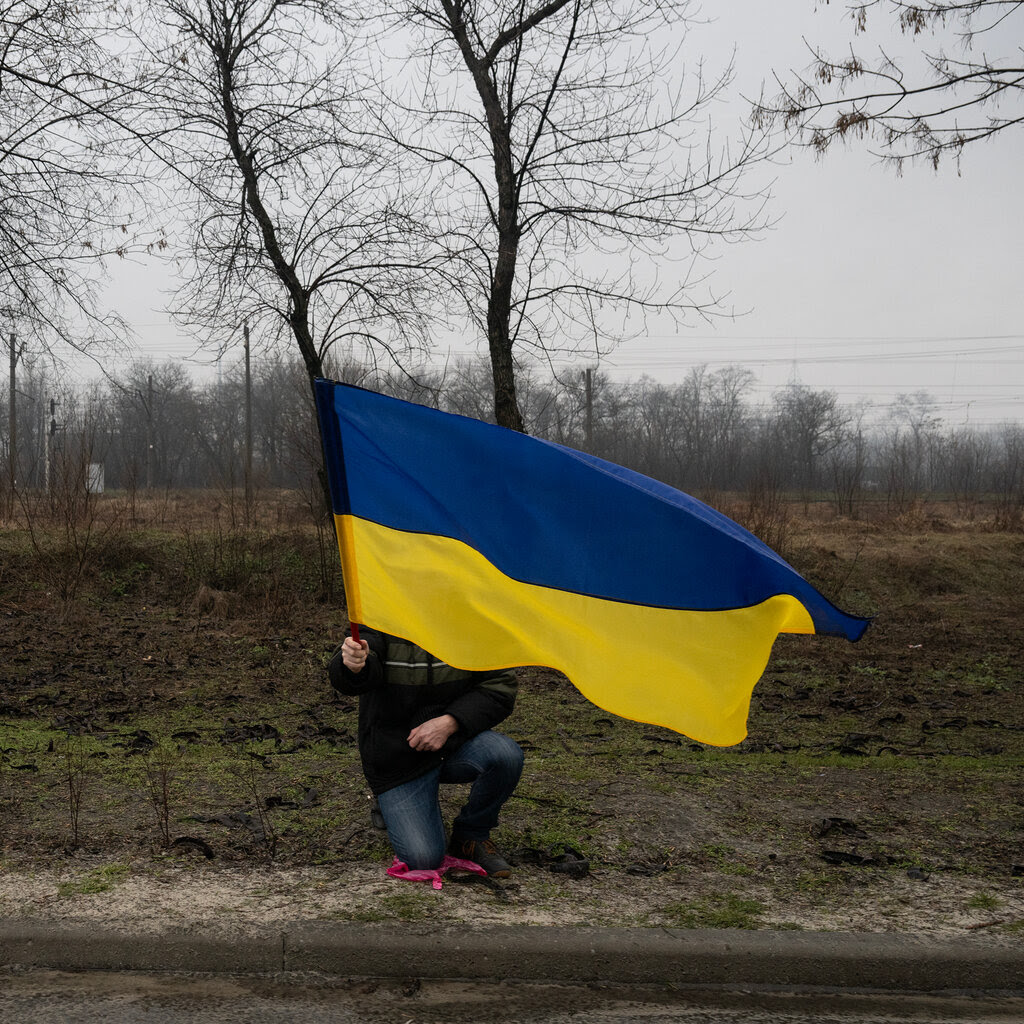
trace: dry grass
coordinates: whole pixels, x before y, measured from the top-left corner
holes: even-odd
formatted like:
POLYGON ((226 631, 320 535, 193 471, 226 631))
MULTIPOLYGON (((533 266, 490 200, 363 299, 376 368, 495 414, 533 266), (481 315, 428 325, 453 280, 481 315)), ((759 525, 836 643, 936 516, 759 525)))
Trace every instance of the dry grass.
MULTIPOLYGON (((1024 590, 1024 535, 956 519, 940 508, 921 509, 916 519, 843 521, 801 506, 787 512, 788 557, 826 594, 851 611, 878 616, 862 643, 783 637, 754 695, 747 742, 725 751, 706 748, 664 730, 611 718, 552 672, 523 671, 521 699, 507 729, 528 749, 527 773, 503 820, 500 839, 507 848, 537 861, 513 897, 519 914, 538 920, 571 903, 584 919, 638 923, 863 926, 871 906, 883 925, 913 918, 976 923, 983 909, 962 906, 972 893, 1000 902, 1001 912, 986 911, 1007 936, 1018 934, 1024 828, 1019 782, 1024 750, 1019 653, 1020 595, 1024 590), (545 861, 570 848, 590 859, 592 874, 585 884, 548 872, 545 861)), ((224 495, 164 495, 117 512, 118 495, 95 513, 118 525, 95 534, 71 598, 53 588, 67 534, 59 521, 0 530, 0 799, 2 864, 8 871, 98 869, 131 864, 131 873, 166 871, 183 856, 233 870, 360 871, 389 858, 385 839, 371 828, 354 746, 355 708, 328 690, 322 665, 346 626, 335 575, 334 538, 302 518, 302 500, 287 493, 261 503, 249 528, 239 525, 224 495)), ((380 913, 373 900, 350 913, 380 913)))

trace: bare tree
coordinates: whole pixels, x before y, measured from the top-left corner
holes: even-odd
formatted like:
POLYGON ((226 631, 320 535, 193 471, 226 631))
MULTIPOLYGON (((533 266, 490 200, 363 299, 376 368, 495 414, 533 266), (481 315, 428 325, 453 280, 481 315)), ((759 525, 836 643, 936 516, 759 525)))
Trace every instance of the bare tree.
POLYGON ((195 386, 181 362, 136 361, 121 375, 108 378, 109 403, 116 422, 117 444, 110 449, 111 475, 128 489, 179 486, 186 480, 196 482, 194 462, 198 454, 208 445, 211 432, 204 419, 195 386))
POLYGON ((966 426, 950 428, 941 442, 941 468, 949 494, 956 503, 958 512, 970 520, 974 519, 981 502, 986 485, 991 478, 996 446, 993 433, 981 433, 966 426))
POLYGON ((703 364, 690 369, 679 390, 678 401, 681 417, 681 440, 688 485, 707 490, 723 488, 738 475, 747 416, 744 406, 744 398, 754 382, 754 374, 738 365, 729 365, 712 372, 703 364))
POLYGON ((112 12, 105 5, 88 1, 72 4, 57 0, 4 0, 0 5, 0 314, 20 336, 52 351, 56 340, 86 352, 94 342, 121 340, 124 326, 116 316, 102 310, 98 302, 98 267, 105 257, 124 254, 132 233, 125 207, 129 187, 134 183, 125 159, 124 134, 119 125, 129 91, 112 42, 112 12))
POLYGON ((745 134, 735 150, 717 150, 703 117, 729 80, 730 68, 708 80, 698 60, 688 69, 683 53, 689 3, 674 0, 388 0, 392 9, 416 34, 417 66, 402 79, 409 86, 395 103, 409 118, 394 134, 435 169, 437 186, 430 194, 446 198, 441 235, 452 263, 452 287, 487 344, 492 370, 496 421, 515 430, 525 427, 516 392, 517 360, 522 349, 547 353, 589 345, 598 355, 618 337, 642 332, 645 313, 707 314, 716 307, 713 296, 699 298, 690 290, 692 261, 714 237, 738 238, 760 223, 763 195, 742 196, 741 173, 762 153, 760 136, 745 134))
POLYGON ((883 459, 886 478, 887 498, 890 508, 900 513, 908 511, 935 485, 935 468, 941 419, 935 410, 935 399, 926 392, 920 391, 913 394, 899 394, 890 407, 884 440, 883 459))
POLYGON ((681 451, 684 441, 682 424, 685 413, 678 400, 680 389, 664 385, 644 376, 628 389, 633 412, 631 427, 633 450, 629 455, 628 464, 646 474, 668 483, 683 486, 683 458, 681 451))
POLYGON ((1024 524, 1024 426, 1016 423, 1002 425, 995 438, 998 453, 993 468, 992 481, 996 510, 995 520, 998 528, 1020 530, 1024 524))
POLYGON ((191 207, 190 274, 177 306, 181 317, 199 327, 209 341, 224 346, 245 320, 262 325, 261 338, 289 337, 298 349, 310 380, 322 375, 331 348, 366 345, 374 354, 417 342, 424 321, 419 260, 414 251, 419 232, 403 209, 403 185, 394 162, 363 129, 367 108, 356 67, 359 51, 340 5, 311 0, 152 0, 163 26, 157 33, 145 22, 138 32, 153 71, 145 97, 154 149, 190 189, 182 210, 191 207))
POLYGON ((779 122, 798 130, 810 145, 823 152, 837 140, 868 136, 880 145, 883 158, 900 169, 906 161, 924 160, 936 167, 945 154, 958 158, 965 147, 1024 124, 1024 51, 1021 46, 1022 0, 858 0, 847 5, 856 35, 866 32, 874 8, 886 9, 902 34, 919 47, 924 67, 907 71, 907 58, 895 57, 882 47, 873 63, 852 50, 844 57, 832 57, 812 46, 813 61, 808 72, 781 83, 782 91, 773 101, 757 105, 758 123, 779 122))
POLYGON ((773 398, 775 409, 775 429, 780 459, 787 461, 791 478, 796 485, 807 490, 816 487, 820 458, 840 445, 850 413, 839 405, 835 391, 815 390, 803 384, 792 383, 776 392, 773 398))
POLYGON ((868 410, 868 404, 862 403, 850 409, 849 418, 840 426, 836 444, 827 454, 827 462, 831 478, 834 505, 838 514, 856 518, 860 501, 863 495, 869 450, 869 440, 864 423, 868 410))

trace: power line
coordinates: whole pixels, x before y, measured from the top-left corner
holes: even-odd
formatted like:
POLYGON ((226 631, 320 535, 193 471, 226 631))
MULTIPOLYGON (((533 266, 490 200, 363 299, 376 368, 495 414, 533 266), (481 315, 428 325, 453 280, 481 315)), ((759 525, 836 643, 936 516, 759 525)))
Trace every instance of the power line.
MULTIPOLYGON (((989 355, 1009 355, 1015 352, 1024 353, 1024 346, 1017 348, 1001 348, 941 350, 935 349, 916 352, 900 351, 886 351, 817 355, 802 355, 795 357, 791 355, 765 356, 747 353, 727 358, 719 356, 705 358, 694 353, 639 353, 605 357, 604 361, 607 365, 667 368, 692 366, 696 363, 716 364, 746 361, 760 365, 797 363, 803 364, 861 362, 867 359, 889 361, 907 360, 916 361, 927 359, 931 361, 969 356, 974 357, 989 355)), ((1019 359, 985 360, 986 365, 1021 365, 1019 359)))
POLYGON ((677 333, 673 334, 647 334, 643 336, 649 340, 706 341, 720 343, 728 343, 767 342, 765 343, 810 341, 819 342, 845 342, 854 341, 877 342, 913 342, 920 341, 929 343, 1010 340, 1024 341, 1024 334, 954 335, 868 335, 864 334, 844 335, 766 335, 762 334, 750 335, 693 335, 677 333))

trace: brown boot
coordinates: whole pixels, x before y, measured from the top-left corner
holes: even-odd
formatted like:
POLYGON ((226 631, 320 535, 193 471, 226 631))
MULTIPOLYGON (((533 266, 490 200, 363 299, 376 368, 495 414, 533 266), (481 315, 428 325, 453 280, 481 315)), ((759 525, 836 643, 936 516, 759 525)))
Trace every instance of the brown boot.
POLYGON ((493 842, 489 839, 478 840, 461 838, 454 835, 449 844, 449 855, 476 863, 491 877, 504 878, 509 877, 512 869, 499 852, 493 842))

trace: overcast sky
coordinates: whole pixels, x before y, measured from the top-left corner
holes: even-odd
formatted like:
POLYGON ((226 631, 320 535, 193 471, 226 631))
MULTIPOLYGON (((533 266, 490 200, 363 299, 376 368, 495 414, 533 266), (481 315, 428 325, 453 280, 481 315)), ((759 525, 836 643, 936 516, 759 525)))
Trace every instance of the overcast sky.
MULTIPOLYGON (((947 423, 980 425, 1024 419, 1024 269, 1020 231, 1024 223, 1024 191, 1019 184, 1024 158, 1023 128, 967 150, 959 168, 948 162, 936 172, 916 165, 899 178, 862 147, 832 150, 820 161, 806 151, 793 151, 764 173, 766 183, 773 179, 771 212, 778 222, 758 240, 717 249, 712 265, 714 287, 741 316, 628 342, 603 365, 616 380, 648 374, 666 382, 681 380, 692 365, 742 363, 758 375, 757 398, 767 400, 772 389, 791 381, 837 391, 844 403, 865 398, 884 407, 899 393, 930 391, 947 423)), ((873 37, 854 41, 842 2, 815 7, 814 0, 735 0, 715 7, 717 22, 694 29, 686 53, 700 52, 712 71, 725 64, 735 46, 737 72, 732 106, 720 110, 724 124, 773 72, 806 68, 810 57, 802 39, 828 44, 834 53, 853 42, 870 53, 874 41, 896 50, 907 44, 877 15, 873 37)), ((190 356, 195 346, 160 314, 165 272, 122 269, 111 292, 124 315, 135 325, 141 350, 157 358, 190 356)))

